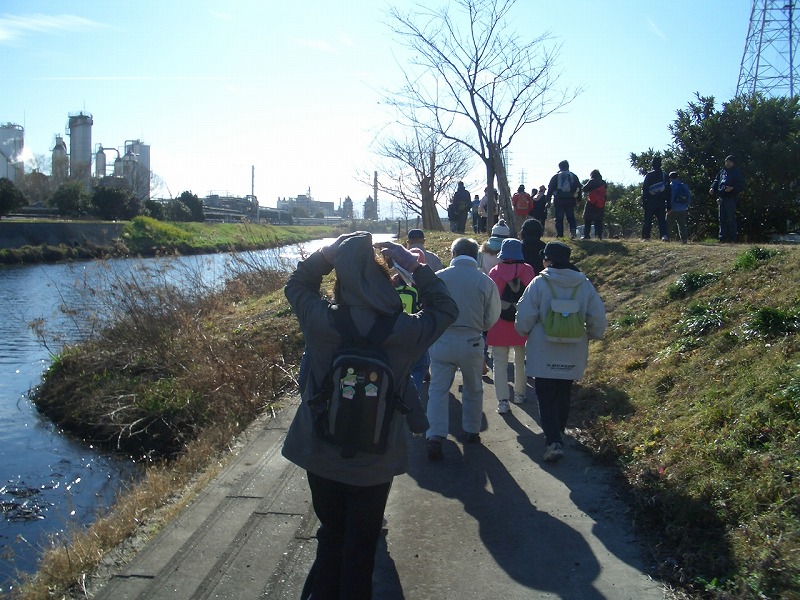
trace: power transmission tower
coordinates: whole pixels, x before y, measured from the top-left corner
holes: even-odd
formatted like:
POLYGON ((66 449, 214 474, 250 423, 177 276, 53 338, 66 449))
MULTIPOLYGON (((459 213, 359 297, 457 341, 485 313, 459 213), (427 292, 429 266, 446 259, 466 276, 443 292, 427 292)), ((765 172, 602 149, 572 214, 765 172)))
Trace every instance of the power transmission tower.
POLYGON ((795 0, 753 0, 749 28, 738 80, 736 95, 750 95, 758 92, 768 96, 794 96, 800 92, 800 70, 797 63, 800 37, 798 29, 800 24, 795 7, 795 0))

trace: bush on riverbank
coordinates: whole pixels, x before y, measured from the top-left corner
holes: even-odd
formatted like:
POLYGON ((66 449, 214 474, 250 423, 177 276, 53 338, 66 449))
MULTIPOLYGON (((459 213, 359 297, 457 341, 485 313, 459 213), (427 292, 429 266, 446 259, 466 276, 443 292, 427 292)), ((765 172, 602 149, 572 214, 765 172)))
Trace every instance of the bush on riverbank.
MULTIPOLYGON (((800 250, 790 247, 755 249, 732 245, 688 245, 611 241, 572 242, 576 262, 598 287, 609 312, 610 326, 606 340, 592 343, 590 365, 575 394, 572 432, 601 458, 618 467, 627 484, 634 520, 644 534, 663 579, 693 595, 720 598, 791 598, 800 585, 800 370, 798 330, 800 322, 800 250)), ((280 290, 256 290, 244 281, 228 287, 221 299, 204 308, 184 304, 185 315, 159 321, 161 327, 177 324, 166 333, 131 320, 126 332, 108 332, 100 364, 93 344, 73 349, 69 365, 59 365, 49 377, 82 386, 70 402, 90 403, 148 398, 144 406, 164 421, 179 423, 185 440, 198 433, 206 413, 225 416, 240 428, 253 415, 279 399, 281 390, 290 389, 302 346, 296 323, 280 290), (169 409, 184 405, 197 409, 181 421, 169 409), (252 369, 265 373, 269 382, 253 382, 252 369), (110 369, 128 369, 126 378, 108 375, 110 369), (116 348, 123 341, 136 347, 130 352, 116 348), (210 399, 233 408, 205 406, 210 399), (237 366, 251 354, 260 359, 237 366), (159 358, 141 358, 143 352, 159 358)), ((426 245, 445 259, 454 234, 430 233, 426 245)), ((52 389, 58 395, 77 391, 64 383, 52 389)))

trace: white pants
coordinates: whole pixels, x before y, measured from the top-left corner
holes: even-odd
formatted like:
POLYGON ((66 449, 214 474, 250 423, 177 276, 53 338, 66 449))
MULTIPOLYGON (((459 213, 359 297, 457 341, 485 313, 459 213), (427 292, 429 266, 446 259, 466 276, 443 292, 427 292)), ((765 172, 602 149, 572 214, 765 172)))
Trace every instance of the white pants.
POLYGON ((494 381, 496 392, 498 402, 504 400, 509 400, 508 373, 509 352, 512 348, 514 352, 514 391, 515 395, 525 395, 527 384, 527 377, 525 371, 525 346, 492 346, 492 350, 494 381))
POLYGON ((446 438, 449 430, 449 394, 457 368, 462 372, 462 426, 465 433, 480 433, 483 408, 483 391, 482 372, 484 356, 484 340, 480 333, 456 328, 447 330, 430 348, 431 369, 431 378, 428 390, 427 416, 429 421, 428 439, 433 435, 446 438))

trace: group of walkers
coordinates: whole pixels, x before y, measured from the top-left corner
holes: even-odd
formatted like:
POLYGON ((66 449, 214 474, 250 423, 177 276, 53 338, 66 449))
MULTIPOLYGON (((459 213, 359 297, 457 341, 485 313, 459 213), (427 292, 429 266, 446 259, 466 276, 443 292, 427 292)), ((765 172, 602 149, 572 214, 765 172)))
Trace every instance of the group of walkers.
MULTIPOLYGON (((607 185, 598 169, 592 170, 586 183, 581 185, 579 178, 570 171, 568 160, 559 162, 559 171, 551 178, 547 187, 541 186, 532 195, 527 192, 524 184, 520 185, 511 200, 515 228, 518 232, 526 220, 534 218, 544 227, 551 205, 557 238, 565 237, 565 220, 570 238, 575 239, 579 233, 575 211, 584 197, 582 240, 596 238, 603 239, 605 209, 607 201, 607 185)), ((676 171, 663 172, 661 157, 652 158, 651 169, 646 175, 642 184, 641 203, 643 211, 642 240, 647 241, 651 239, 653 220, 657 223, 659 238, 666 242, 677 238, 683 244, 688 243, 687 214, 693 200, 689 188, 676 171)), ((737 241, 736 199, 744 187, 744 180, 733 155, 729 155, 711 185, 708 193, 717 199, 719 216, 719 242, 724 243, 737 241)), ((489 213, 492 198, 496 215, 497 192, 487 187, 481 199, 476 194, 470 205, 469 194, 462 182, 458 182, 458 188, 448 209, 452 232, 465 233, 466 215, 471 209, 473 233, 486 233, 496 222, 489 224, 489 213)))
POLYGON ((317 556, 300 597, 370 599, 374 558, 391 481, 408 468, 407 430, 425 437, 427 456, 432 463, 444 460, 443 443, 452 432, 467 444, 481 443, 484 377, 493 374, 500 415, 510 413, 510 403, 523 404, 532 377, 545 441, 543 460, 554 463, 563 457, 563 434, 568 418, 572 382, 582 377, 588 357, 588 339, 601 338, 607 325, 604 305, 593 285, 571 261, 571 247, 560 241, 542 242, 543 224, 533 217, 520 223, 520 238, 513 238, 504 219, 495 224, 485 245, 463 236, 451 243, 449 265, 445 267, 437 255, 426 249, 423 230, 410 230, 405 245, 389 242, 374 244, 370 233, 345 234, 299 263, 284 289, 306 341, 298 379, 302 401, 287 434, 283 455, 307 471, 314 509, 319 519, 317 556), (334 435, 333 428, 341 429, 341 416, 359 404, 370 407, 345 429, 348 435, 360 436, 360 429, 368 428, 371 445, 357 446, 334 435), (449 431, 449 399, 456 372, 461 371, 462 432, 449 431), (360 360, 359 366, 335 371, 345 347, 360 360), (333 270, 336 276, 331 299, 322 294, 323 278, 333 270), (391 372, 392 400, 384 397, 383 363, 391 372), (419 399, 427 382, 427 406, 419 399), (492 374, 487 364, 487 346, 491 350, 492 374), (339 393, 343 401, 335 406, 329 401, 339 393), (513 363, 513 383, 508 379, 509 365, 513 363))
MULTIPOLYGON (((550 207, 553 206, 553 215, 557 238, 563 238, 565 234, 565 220, 569 231, 570 238, 576 239, 578 226, 575 211, 584 195, 586 200, 583 212, 583 239, 589 239, 593 226, 596 239, 603 239, 603 222, 607 197, 607 185, 598 170, 592 170, 587 184, 581 185, 579 178, 569 170, 569 162, 565 160, 559 163, 559 170, 550 180, 548 186, 541 185, 533 194, 527 192, 524 184, 520 185, 511 200, 515 228, 518 232, 527 219, 536 219, 544 228, 550 207)), ((471 204, 473 233, 487 233, 489 226, 489 210, 493 200, 496 215, 497 192, 488 186, 482 198, 475 196, 471 204)), ((464 233, 466 221, 453 220, 461 214, 461 207, 465 206, 463 198, 469 198, 469 193, 464 187, 463 182, 458 182, 458 188, 448 209, 452 232, 464 233)))

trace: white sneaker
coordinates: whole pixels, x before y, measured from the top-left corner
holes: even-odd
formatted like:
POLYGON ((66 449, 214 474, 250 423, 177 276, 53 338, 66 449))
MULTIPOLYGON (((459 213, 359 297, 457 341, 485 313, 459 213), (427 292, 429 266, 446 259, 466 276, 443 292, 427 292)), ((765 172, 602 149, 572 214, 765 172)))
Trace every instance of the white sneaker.
POLYGON ((543 456, 543 460, 547 462, 555 462, 563 458, 562 443, 555 442, 547 446, 543 456))
POLYGON ((520 404, 524 403, 525 399, 525 395, 524 393, 522 394, 515 394, 513 401, 516 404, 520 404))
POLYGON ((498 405, 497 410, 498 414, 503 415, 507 414, 509 412, 510 408, 509 404, 507 400, 502 400, 497 403, 499 404, 498 405))

